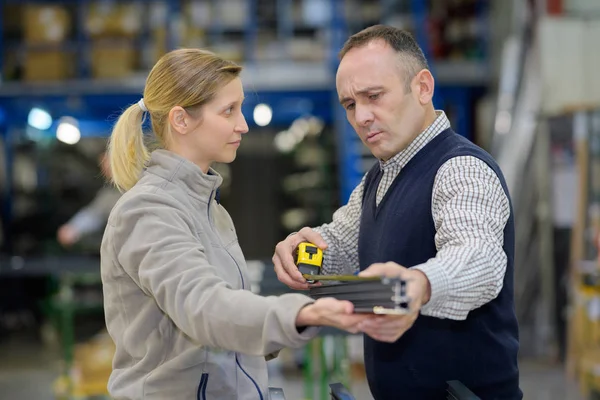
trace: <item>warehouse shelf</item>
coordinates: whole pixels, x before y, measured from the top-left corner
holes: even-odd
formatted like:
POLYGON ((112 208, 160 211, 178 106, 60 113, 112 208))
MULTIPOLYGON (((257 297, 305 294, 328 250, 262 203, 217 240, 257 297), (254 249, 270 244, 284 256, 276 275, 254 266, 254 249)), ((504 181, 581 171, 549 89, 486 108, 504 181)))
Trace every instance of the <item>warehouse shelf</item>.
MULTIPOLYGON (((314 116, 335 130, 336 155, 324 153, 324 164, 330 165, 329 157, 336 157, 340 203, 344 203, 365 172, 375 161, 360 141, 347 121, 345 111, 339 104, 335 86, 335 74, 338 64, 337 54, 349 34, 380 21, 393 23, 392 16, 400 10, 402 20, 411 21, 416 38, 424 49, 436 81, 435 105, 448 111, 454 128, 460 133, 471 133, 473 120, 472 103, 485 89, 490 77, 487 52, 487 35, 481 35, 483 52, 481 58, 441 58, 430 48, 427 15, 434 0, 382 0, 376 3, 357 0, 321 0, 322 19, 311 22, 302 18, 295 8, 303 2, 291 0, 244 0, 244 13, 237 21, 219 17, 221 9, 228 7, 230 0, 208 0, 200 2, 211 7, 211 16, 195 27, 193 41, 179 30, 189 11, 186 1, 170 0, 103 0, 108 4, 139 4, 141 8, 139 35, 125 38, 139 54, 136 68, 129 76, 109 79, 94 78, 91 46, 95 41, 86 31, 85 18, 94 0, 0 0, 0 6, 30 4, 67 4, 73 21, 71 34, 60 44, 26 44, 17 37, 0 35, 0 72, 9 62, 8 53, 50 49, 66 50, 75 54, 73 76, 59 81, 37 82, 9 78, 3 71, 0 80, 0 136, 5 164, 5 185, 0 184, 1 216, 5 238, 10 235, 9 226, 21 192, 12 185, 15 151, 18 145, 33 143, 41 137, 55 138, 59 124, 67 116, 76 121, 82 137, 107 138, 120 110, 137 102, 142 95, 148 70, 156 59, 154 45, 157 39, 151 25, 152 7, 160 3, 164 10, 164 51, 183 46, 207 47, 243 65, 242 78, 246 95, 243 112, 252 130, 260 129, 252 116, 256 106, 266 103, 273 111, 268 131, 276 131, 307 115, 314 116), (33 128, 28 122, 32 110, 43 111, 49 120, 45 129, 33 128), (355 12, 348 12, 351 3, 360 8, 355 12), (360 7, 372 7, 369 13, 362 13, 360 7), (377 16, 373 7, 380 7, 377 16)), ((46 254, 40 259, 0 254, 0 276, 40 276, 97 271, 97 260, 93 258, 59 257, 46 254)), ((326 189, 319 188, 327 198, 320 207, 320 217, 329 218, 335 184, 326 189)), ((479 25, 485 25, 487 9, 481 6, 479 25)), ((43 167, 38 166, 38 186, 44 186, 43 167)), ((72 343, 71 334, 68 330, 63 342, 72 343)), ((50 140, 39 140, 39 147, 47 146, 50 140)), ((68 317, 72 310, 67 306, 62 312, 68 317)), ((67 348, 65 359, 70 360, 72 356, 67 348)))
MULTIPOLYGON (((298 117, 308 114, 317 116, 336 128, 340 188, 340 202, 344 203, 372 160, 360 154, 362 145, 348 123, 335 93, 335 72, 338 63, 337 53, 350 33, 378 21, 393 23, 394 10, 400 10, 402 21, 411 21, 417 39, 425 51, 436 79, 435 105, 448 110, 456 132, 466 134, 472 131, 472 103, 484 90, 490 78, 487 49, 488 34, 485 28, 481 35, 482 57, 451 60, 437 58, 430 48, 427 18, 429 9, 435 3, 425 0, 385 0, 369 3, 357 1, 323 0, 321 21, 305 21, 291 10, 299 4, 289 0, 246 0, 243 17, 235 22, 219 17, 220 9, 227 6, 228 2, 212 0, 207 3, 216 16, 204 19, 201 31, 206 44, 227 57, 232 42, 235 49, 241 50, 239 62, 244 66, 243 78, 247 98, 244 112, 250 125, 254 125, 252 115, 253 107, 261 102, 272 106, 273 111, 272 126, 287 126, 298 117), (320 59, 304 60, 294 56, 289 42, 301 34, 314 35, 324 47, 320 59), (379 7, 379 11, 366 13, 347 11, 351 7, 379 7), (263 36, 268 29, 268 40, 263 36)), ((142 94, 146 75, 152 61, 148 53, 153 42, 148 21, 152 5, 161 4, 165 12, 165 36, 166 49, 178 48, 183 39, 177 28, 188 10, 184 1, 151 1, 129 0, 115 3, 136 3, 143 6, 142 20, 139 37, 134 39, 135 47, 141 49, 141 69, 126 78, 106 80, 90 78, 89 46, 93 40, 86 32, 85 17, 93 0, 47 1, 0 0, 0 6, 11 4, 66 4, 78 18, 65 46, 79 55, 76 78, 52 83, 8 81, 4 79, 0 85, 0 107, 5 117, 0 134, 8 145, 24 132, 28 114, 34 106, 46 109, 56 122, 62 116, 76 117, 86 129, 81 136, 107 136, 118 110, 137 101, 142 94)), ((19 45, 11 38, 0 38, 0 66, 6 59, 6 51, 19 45)), ((487 26, 488 0, 479 0, 479 26, 487 26)), ((55 122, 45 134, 54 135, 55 122)), ((9 161, 13 158, 8 153, 5 158, 9 161)), ((7 144, 5 152, 12 151, 7 144)))

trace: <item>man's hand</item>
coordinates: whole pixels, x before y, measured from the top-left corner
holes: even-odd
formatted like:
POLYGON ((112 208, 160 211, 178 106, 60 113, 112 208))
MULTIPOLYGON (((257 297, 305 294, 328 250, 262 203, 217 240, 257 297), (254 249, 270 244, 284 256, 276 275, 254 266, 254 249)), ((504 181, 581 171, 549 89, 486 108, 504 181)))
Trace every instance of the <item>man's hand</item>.
POLYGON ((69 247, 79 241, 80 237, 79 233, 73 226, 66 224, 60 227, 57 233, 57 238, 60 244, 64 247, 69 247))
POLYGON ((298 245, 302 242, 310 242, 317 246, 323 250, 327 248, 327 244, 318 233, 310 228, 304 227, 299 232, 289 236, 284 240, 277 244, 272 260, 274 264, 274 268, 279 280, 291 288, 298 290, 305 290, 309 288, 309 285, 299 271, 294 260, 294 254, 297 250, 298 245))
POLYGON ((422 306, 428 302, 431 294, 430 282, 422 271, 413 269, 409 269, 392 262, 384 263, 379 263, 373 264, 358 275, 365 277, 377 276, 400 277, 407 282, 407 295, 410 299, 410 313, 405 315, 397 316, 388 315, 386 316, 379 316, 361 322, 359 329, 374 339, 379 341, 392 343, 396 341, 412 326, 418 315, 422 306))
POLYGON ((352 303, 348 301, 342 301, 332 298, 321 298, 301 309, 296 318, 296 326, 300 327, 311 326, 329 326, 352 333, 358 333, 360 324, 374 318, 374 316, 367 314, 354 314, 354 308, 352 303))

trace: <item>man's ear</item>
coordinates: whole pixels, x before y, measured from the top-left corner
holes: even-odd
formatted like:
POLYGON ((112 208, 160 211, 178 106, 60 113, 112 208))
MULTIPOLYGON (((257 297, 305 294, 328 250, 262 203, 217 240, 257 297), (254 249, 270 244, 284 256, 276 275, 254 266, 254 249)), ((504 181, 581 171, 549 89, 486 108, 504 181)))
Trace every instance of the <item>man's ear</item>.
POLYGON ((423 105, 428 103, 432 101, 434 93, 434 79, 431 73, 428 69, 423 69, 414 78, 412 83, 413 87, 413 91, 418 95, 419 102, 423 105))
POLYGON ((177 133, 181 134, 185 134, 188 132, 188 128, 187 113, 183 108, 179 106, 174 106, 169 112, 168 116, 170 125, 177 133))

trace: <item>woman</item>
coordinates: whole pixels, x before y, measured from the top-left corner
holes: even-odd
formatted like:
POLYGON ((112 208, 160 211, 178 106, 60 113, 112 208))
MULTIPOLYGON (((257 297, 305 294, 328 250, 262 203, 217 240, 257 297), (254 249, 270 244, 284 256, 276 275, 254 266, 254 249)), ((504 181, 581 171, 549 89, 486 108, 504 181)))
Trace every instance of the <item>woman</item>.
POLYGON ((266 357, 285 347, 300 347, 317 334, 314 326, 325 325, 356 332, 358 324, 367 317, 352 314, 352 304, 331 299, 315 301, 301 294, 288 294, 277 297, 261 297, 250 292, 246 265, 231 218, 215 197, 222 179, 210 166, 214 162, 233 162, 243 136, 249 130, 240 108, 244 99, 239 66, 206 51, 183 49, 166 54, 154 67, 148 76, 143 98, 122 113, 110 137, 109 154, 113 182, 124 194, 111 212, 101 247, 101 263, 107 328, 117 346, 109 388, 114 399, 268 399, 266 357), (151 153, 144 144, 142 124, 145 113, 149 115, 159 149, 151 153))

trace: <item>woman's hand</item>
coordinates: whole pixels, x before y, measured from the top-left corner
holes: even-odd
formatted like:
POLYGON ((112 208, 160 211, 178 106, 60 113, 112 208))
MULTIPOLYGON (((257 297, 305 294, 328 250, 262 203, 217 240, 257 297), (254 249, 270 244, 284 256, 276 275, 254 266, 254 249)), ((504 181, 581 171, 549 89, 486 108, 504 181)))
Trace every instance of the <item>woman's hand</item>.
POLYGON ((332 298, 321 298, 301 309, 296 318, 296 324, 298 327, 313 326, 328 326, 354 333, 360 332, 359 325, 365 321, 375 317, 369 314, 355 314, 353 304, 348 301, 343 301, 332 298))

